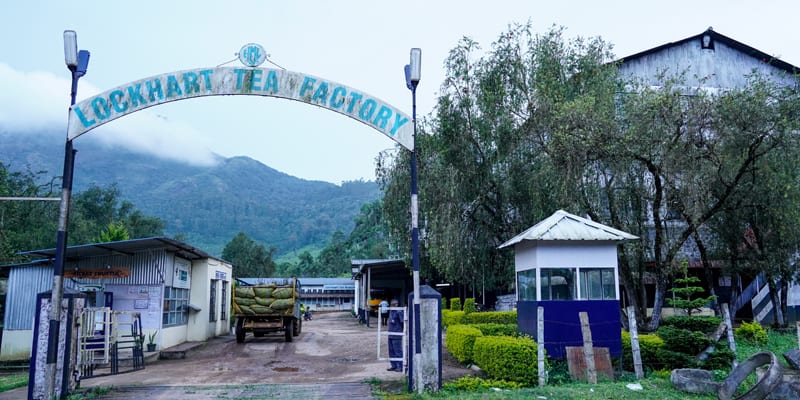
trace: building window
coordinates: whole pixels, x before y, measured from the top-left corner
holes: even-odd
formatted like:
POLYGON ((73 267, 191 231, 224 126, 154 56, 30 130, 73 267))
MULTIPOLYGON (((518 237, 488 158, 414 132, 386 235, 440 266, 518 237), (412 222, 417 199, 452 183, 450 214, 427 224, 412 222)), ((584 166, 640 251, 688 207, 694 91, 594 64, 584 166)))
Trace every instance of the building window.
POLYGON ((536 301, 536 269, 531 269, 529 270, 521 271, 517 273, 518 287, 518 301, 536 301))
POLYGON ((542 268, 540 273, 541 277, 541 300, 571 300, 575 299, 575 269, 555 268, 542 268))
POLYGON ((187 313, 189 298, 189 289, 176 288, 172 287, 165 287, 164 292, 164 304, 162 318, 162 325, 167 326, 186 325, 188 320, 187 313))
POLYGON ((221 288, 220 311, 220 320, 227 320, 227 300, 226 302, 227 296, 227 286, 228 282, 222 280, 221 288))
POLYGON ((612 300, 616 299, 614 269, 610 268, 580 268, 581 288, 581 299, 596 300, 612 300))
POLYGON ((217 280, 210 280, 209 313, 209 322, 216 322, 216 302, 217 284, 217 280))

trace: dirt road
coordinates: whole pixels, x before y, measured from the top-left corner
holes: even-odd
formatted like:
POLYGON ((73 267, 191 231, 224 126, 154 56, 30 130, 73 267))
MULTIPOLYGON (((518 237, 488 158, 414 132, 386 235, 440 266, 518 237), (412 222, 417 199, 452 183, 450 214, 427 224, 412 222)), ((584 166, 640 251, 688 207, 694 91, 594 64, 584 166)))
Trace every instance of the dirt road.
MULTIPOLYGON (((145 365, 145 369, 122 374, 86 379, 81 382, 81 388, 114 388, 101 398, 194 399, 219 398, 272 398, 263 394, 268 388, 238 387, 229 385, 270 385, 269 391, 277 390, 284 394, 282 398, 337 398, 340 390, 345 391, 347 399, 370 398, 369 385, 362 383, 373 378, 383 381, 403 381, 404 374, 387 370, 389 361, 377 359, 377 328, 359 324, 349 313, 316 313, 312 321, 304 321, 301 335, 294 338, 294 342, 286 343, 282 334, 269 335, 259 338, 248 335, 244 344, 237 344, 233 335, 215 338, 202 347, 188 352, 185 359, 156 361, 145 365), (286 390, 300 391, 294 395, 286 390), (316 388, 318 393, 309 392, 316 388)), ((460 367, 446 354, 443 361, 443 380, 469 375, 473 371, 460 367)), ((386 357, 386 336, 381 338, 382 357, 386 357)))

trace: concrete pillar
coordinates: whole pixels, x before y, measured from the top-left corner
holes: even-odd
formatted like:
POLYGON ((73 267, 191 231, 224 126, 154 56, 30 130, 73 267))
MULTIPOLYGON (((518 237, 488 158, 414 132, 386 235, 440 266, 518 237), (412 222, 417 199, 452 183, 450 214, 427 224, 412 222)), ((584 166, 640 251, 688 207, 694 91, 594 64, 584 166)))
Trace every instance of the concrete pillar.
POLYGON ((408 296, 409 321, 409 346, 408 350, 409 360, 409 391, 439 391, 442 385, 442 347, 441 310, 441 294, 427 285, 420 285, 420 321, 419 330, 414 324, 415 319, 414 312, 414 292, 408 296), (419 341, 419 348, 415 345, 419 341))
MULTIPOLYGON (((63 295, 59 337, 57 359, 56 363, 55 392, 57 398, 64 398, 77 387, 79 373, 77 364, 78 350, 78 332, 79 328, 76 320, 81 313, 85 305, 85 298, 83 294, 67 288, 63 295)), ((49 342, 49 315, 51 296, 50 291, 37 294, 37 306, 30 364, 32 379, 28 382, 28 399, 48 399, 45 386, 47 359, 47 350, 49 342)))

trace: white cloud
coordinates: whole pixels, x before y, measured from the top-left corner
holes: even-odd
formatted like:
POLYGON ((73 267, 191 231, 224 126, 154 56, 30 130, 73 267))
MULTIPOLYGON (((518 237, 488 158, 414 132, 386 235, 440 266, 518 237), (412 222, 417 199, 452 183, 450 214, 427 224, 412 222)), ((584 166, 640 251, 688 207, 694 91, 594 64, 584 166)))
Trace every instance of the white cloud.
MULTIPOLYGON (((69 79, 56 76, 51 73, 35 71, 31 72, 17 71, 6 64, 0 62, 0 130, 17 133, 64 132, 65 136, 71 83, 69 79)), ((215 161, 215 156, 209 149, 208 144, 193 127, 180 121, 173 121, 161 116, 154 111, 146 110, 130 115, 121 120, 99 128, 91 134, 107 145, 119 146, 132 150, 198 165, 212 165, 215 161)), ((102 92, 83 78, 79 83, 78 100, 102 92)))

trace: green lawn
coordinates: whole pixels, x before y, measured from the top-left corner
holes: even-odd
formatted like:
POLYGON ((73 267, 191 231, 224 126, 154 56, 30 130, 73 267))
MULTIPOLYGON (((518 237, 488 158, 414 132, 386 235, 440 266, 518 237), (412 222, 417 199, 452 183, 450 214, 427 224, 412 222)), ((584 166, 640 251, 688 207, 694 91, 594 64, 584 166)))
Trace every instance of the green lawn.
POLYGON ((28 371, 24 372, 4 374, 0 374, 0 392, 3 392, 20 387, 28 385, 28 371))

